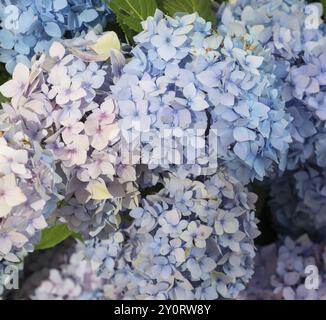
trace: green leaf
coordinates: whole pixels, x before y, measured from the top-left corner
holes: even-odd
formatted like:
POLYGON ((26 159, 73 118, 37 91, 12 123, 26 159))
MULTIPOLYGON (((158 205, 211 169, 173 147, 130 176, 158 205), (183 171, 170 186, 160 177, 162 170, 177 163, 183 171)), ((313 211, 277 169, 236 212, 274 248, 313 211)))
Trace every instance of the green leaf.
MULTIPOLYGON (((2 64, 0 64, 0 85, 1 85, 7 81, 9 80, 10 76, 5 69, 4 65, 2 64)), ((0 93, 0 104, 6 102, 10 101, 11 100, 5 97, 0 93)))
POLYGON ((8 79, 9 81, 10 76, 6 70, 4 65, 2 64, 0 64, 0 85, 7 81, 8 79))
POLYGON ((83 241, 81 235, 70 230, 69 229, 67 224, 58 224, 50 228, 43 230, 42 235, 42 237, 40 243, 36 246, 36 250, 43 250, 48 249, 54 247, 65 240, 66 239, 70 237, 73 237, 80 240, 81 241, 83 241))
POLYGON ((5 97, 0 93, 0 104, 6 102, 11 101, 9 99, 5 97))
POLYGON ((326 0, 322 0, 321 3, 322 1, 323 9, 324 18, 326 21, 326 0))
POLYGON ((210 0, 159 0, 159 4, 163 11, 173 17, 177 13, 186 13, 190 14, 196 12, 203 18, 207 21, 211 21, 214 26, 216 22, 216 17, 214 13, 212 1, 210 0))
POLYGON ((110 7, 114 12, 116 16, 118 23, 129 38, 136 32, 141 32, 142 30, 141 22, 147 19, 148 16, 153 16, 157 8, 157 4, 156 0, 112 0, 110 3, 110 7))

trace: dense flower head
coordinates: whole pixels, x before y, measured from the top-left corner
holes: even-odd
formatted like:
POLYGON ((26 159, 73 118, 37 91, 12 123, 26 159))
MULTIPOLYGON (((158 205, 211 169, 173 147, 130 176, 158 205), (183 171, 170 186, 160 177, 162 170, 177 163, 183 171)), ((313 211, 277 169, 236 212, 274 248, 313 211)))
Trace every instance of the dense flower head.
POLYGON ((85 255, 95 264, 102 276, 107 279, 105 292, 113 299, 121 298, 130 299, 203 299, 234 298, 243 289, 253 274, 253 259, 255 255, 253 240, 259 233, 256 226, 257 222, 253 212, 256 196, 250 193, 238 181, 222 172, 212 176, 203 182, 179 178, 170 174, 165 177, 163 182, 164 188, 156 194, 148 196, 140 202, 142 206, 131 210, 130 215, 133 220, 130 225, 110 235, 107 240, 95 239, 88 242, 85 255))
POLYGON ((320 152, 315 143, 319 139, 320 127, 325 127, 326 113, 326 49, 325 24, 322 20, 322 6, 316 3, 308 5, 305 1, 299 0, 284 1, 280 0, 273 1, 263 0, 239 0, 230 1, 222 6, 219 12, 219 17, 222 22, 217 30, 225 34, 246 34, 247 32, 265 48, 271 50, 277 78, 277 83, 282 93, 282 97, 286 104, 286 111, 290 113, 293 118, 291 126, 291 135, 293 140, 288 157, 288 167, 291 171, 308 162, 316 163, 316 157, 320 158, 320 152))
POLYGON ((21 274, 19 285, 19 290, 11 290, 9 291, 11 299, 20 300, 29 299, 37 287, 39 287, 41 283, 49 277, 50 270, 55 268, 60 269, 62 265, 69 263, 70 256, 76 251, 76 239, 70 238, 53 247, 45 250, 37 250, 29 254, 24 258, 23 265, 23 271, 21 274))
POLYGON ((49 270, 49 274, 47 278, 45 278, 35 290, 34 292, 30 292, 30 298, 33 300, 95 300, 103 297, 102 286, 103 288, 103 279, 97 276, 93 270, 90 262, 85 259, 84 252, 81 248, 83 246, 78 244, 75 250, 67 262, 59 267, 55 266, 49 270))
POLYGON ((303 57, 305 63, 299 66, 292 65, 287 77, 285 78, 283 86, 283 97, 286 102, 286 107, 293 118, 291 129, 291 133, 294 143, 291 145, 288 158, 288 168, 292 170, 308 163, 313 163, 326 167, 322 160, 325 156, 325 151, 320 148, 320 143, 324 138, 326 122, 326 37, 323 37, 323 43, 306 52, 303 57))
POLYGON ((225 165, 241 181, 246 183, 256 178, 262 181, 263 177, 276 171, 277 166, 283 170, 289 142, 291 142, 288 126, 291 119, 285 112, 278 90, 273 87, 275 78, 268 51, 264 50, 248 35, 241 38, 230 36, 223 37, 211 30, 211 24, 206 22, 196 14, 171 17, 164 16, 161 11, 156 11, 155 16, 147 19, 143 24, 144 31, 135 37, 136 44, 131 61, 124 67, 121 78, 112 88, 113 93, 119 107, 121 134, 127 145, 132 144, 132 151, 136 151, 133 159, 147 165, 150 170, 157 169, 177 172, 180 177, 213 174, 219 165, 225 165))
POLYGON ((16 298, 85 300, 150 299, 190 300, 251 298, 270 299, 326 299, 326 24, 322 21, 322 5, 308 4, 303 0, 232 0, 220 5, 216 30, 196 13, 168 16, 159 10, 142 22, 142 31, 134 37, 135 47, 121 44, 115 31, 103 32, 102 28, 113 14, 102 0, 32 0, 22 1, 0 0, 0 62, 4 62, 12 78, 0 86, 0 94, 6 98, 0 109, 0 298, 6 294, 6 277, 2 269, 13 262, 21 269, 24 257, 40 242, 42 229, 62 223, 84 239, 75 246, 72 238, 63 244, 58 255, 53 251, 34 255, 46 263, 27 262, 30 277, 16 298), (254 240, 259 234, 255 212, 257 196, 249 191, 248 183, 269 178, 270 193, 268 199, 278 239, 274 244, 261 248, 257 257, 254 240), (307 290, 307 266, 319 268, 319 290, 307 290), (253 276, 256 260, 256 274, 247 291, 246 287, 253 276))
POLYGON ((271 197, 270 204, 276 223, 280 230, 296 236, 307 233, 312 237, 319 239, 325 239, 326 223, 326 170, 318 167, 306 167, 306 168, 285 174, 283 177, 273 182, 271 188, 271 197))
POLYGON ((28 251, 32 250, 34 244, 38 243, 41 230, 47 227, 47 218, 54 210, 58 198, 57 191, 57 186, 60 181, 54 170, 54 160, 51 152, 41 149, 40 145, 27 137, 20 129, 20 127, 8 127, 5 125, 1 128, 0 149, 0 200, 1 204, 0 209, 0 260, 4 259, 15 262, 20 260, 15 254, 24 249, 28 251))
POLYGON ((0 19, 1 23, 0 38, 0 61, 6 64, 7 70, 12 73, 17 63, 23 63, 30 67, 31 65, 31 59, 34 55, 47 52, 53 42, 68 36, 73 37, 78 36, 91 29, 96 28, 101 29, 113 15, 105 2, 100 0, 56 0, 52 1, 44 0, 30 0, 22 1, 0 0, 0 19))
POLYGON ((256 268, 255 274, 249 286, 241 295, 240 299, 253 299, 274 300, 278 299, 291 300, 326 300, 326 247, 324 243, 320 244, 313 243, 306 234, 300 237, 294 240, 288 237, 276 243, 260 248, 259 249, 255 260, 256 268), (314 278, 315 284, 311 281, 306 281, 307 277, 311 275, 318 270, 318 279, 314 278), (306 283, 310 285, 314 285, 314 288, 307 288, 306 283))
POLYGON ((284 88, 284 95, 287 102, 290 113, 293 115, 294 119, 292 131, 296 145, 292 146, 289 155, 289 169, 293 169, 296 162, 301 163, 309 162, 318 165, 322 167, 326 167, 325 158, 326 154, 323 142, 325 141, 326 113, 326 37, 323 37, 323 44, 318 45, 310 51, 306 52, 304 56, 305 64, 299 67, 293 66, 286 80, 284 88), (298 149, 303 149, 301 161, 296 161, 296 156, 298 149), (305 116, 307 118, 302 121, 305 116))
MULTIPOLYGON (((82 244, 77 245, 70 257, 64 264, 48 269, 46 274, 36 288, 30 285, 26 294, 33 299, 67 299, 71 300, 86 299, 102 300, 133 299, 137 298, 148 299, 165 299, 169 284, 164 282, 155 283, 142 273, 136 275, 121 258, 121 250, 118 250, 118 254, 112 254, 118 247, 112 244, 121 243, 122 235, 118 233, 109 241, 93 241, 86 250, 82 244), (120 268, 114 274, 107 278, 103 277, 100 279, 96 273, 96 267, 105 256, 111 247, 111 258, 105 261, 106 268, 115 264, 120 268), (92 265, 86 261, 85 253, 93 254, 92 265)), ((298 238, 287 237, 272 244, 260 247, 255 258, 255 272, 246 289, 241 291, 237 299, 283 300, 324 300, 326 296, 326 267, 325 263, 326 253, 325 243, 318 244, 311 241, 306 234, 298 238), (312 289, 306 287, 306 278, 312 271, 312 267, 318 271, 318 288, 312 289)), ((193 298, 193 294, 189 293, 186 297, 193 298)), ((66 256, 66 252, 61 252, 61 257, 66 256)), ((184 290, 179 292, 185 294, 184 290)), ((211 294, 210 290, 205 290, 211 294)), ((27 282, 31 282, 30 278, 27 282)))
MULTIPOLYGON (((127 165, 120 165, 119 129, 117 119, 117 108, 110 96, 109 86, 113 83, 118 66, 113 67, 109 61, 100 57, 83 43, 94 44, 100 38, 90 32, 85 38, 76 40, 75 45, 67 48, 62 44, 54 41, 48 54, 35 61, 30 71, 24 64, 17 64, 13 74, 13 78, 1 86, 0 90, 4 96, 11 98, 11 102, 4 105, 3 119, 9 124, 20 123, 22 132, 32 141, 40 145, 42 149, 53 155, 56 171, 62 179, 58 192, 64 197, 58 210, 58 216, 65 218, 72 230, 81 231, 85 237, 99 233, 107 226, 116 226, 120 223, 119 211, 129 207, 138 192, 134 184, 135 176, 134 169, 127 165)), ((119 60, 121 53, 115 49, 110 61, 119 60)))
MULTIPOLYGON (((222 19, 219 29, 224 32, 242 34, 244 30, 249 29, 251 34, 260 42, 272 50, 273 54, 279 58, 278 63, 284 66, 294 62, 301 57, 303 52, 308 52, 317 45, 319 40, 323 37, 322 5, 316 3, 308 5, 305 0, 277 0, 272 2, 267 0, 232 0, 222 5, 219 14, 222 19)), ((283 72, 290 71, 287 67, 283 72)))

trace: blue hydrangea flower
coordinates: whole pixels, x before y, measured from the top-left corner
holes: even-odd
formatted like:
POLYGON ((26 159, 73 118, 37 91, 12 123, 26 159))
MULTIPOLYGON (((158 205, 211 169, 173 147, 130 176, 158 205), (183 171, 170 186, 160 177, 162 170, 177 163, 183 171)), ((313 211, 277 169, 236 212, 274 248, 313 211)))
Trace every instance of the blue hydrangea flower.
POLYGON ((51 153, 41 149, 40 145, 27 137, 21 130, 20 126, 9 126, 1 121, 2 133, 0 140, 0 199, 1 203, 0 216, 0 261, 4 259, 8 261, 15 262, 20 261, 16 254, 23 250, 28 251, 33 251, 33 245, 39 242, 42 230, 48 226, 47 221, 49 215, 53 212, 59 197, 57 190, 58 185, 61 181, 59 177, 55 172, 55 168, 54 159, 51 153))
POLYGON ((141 206, 131 210, 130 215, 133 219, 132 223, 109 235, 105 240, 95 239, 87 243, 86 255, 97 267, 99 272, 107 279, 106 284, 110 290, 111 299, 123 298, 132 299, 202 299, 235 298, 251 278, 253 271, 253 258, 255 254, 253 239, 259 234, 253 210, 256 197, 232 177, 221 172, 202 182, 180 179, 172 175, 167 175, 162 182, 165 186, 161 191, 142 200, 141 206), (180 198, 181 193, 189 196, 190 202, 180 198), (118 282, 124 276, 125 280, 118 282))
POLYGON ((0 39, 0 61, 6 64, 6 68, 8 72, 12 73, 17 63, 23 63, 29 67, 32 65, 30 61, 34 54, 46 53, 53 42, 68 37, 75 37, 91 29, 104 27, 109 19, 113 17, 113 14, 105 3, 100 0, 56 0, 52 1, 40 0, 16 1, 0 0, 0 18, 1 22, 0 39))
POLYGON ((318 4, 308 4, 304 1, 298 0, 290 1, 240 0, 223 5, 219 13, 222 23, 218 29, 223 33, 238 33, 243 34, 247 32, 260 43, 263 47, 271 50, 277 78, 276 84, 282 92, 282 97, 286 103, 286 111, 290 113, 293 119, 291 124, 290 131, 293 142, 290 146, 286 163, 287 169, 295 171, 288 173, 281 179, 272 184, 272 212, 277 222, 283 229, 296 235, 307 232, 311 235, 322 236, 325 225, 325 209, 323 205, 324 197, 323 193, 325 160, 325 106, 326 96, 325 83, 326 59, 325 52, 326 48, 325 25, 321 18, 322 14, 322 7, 318 4))
POLYGON ((325 169, 317 167, 307 167, 293 172, 289 172, 282 177, 272 183, 270 204, 275 220, 281 231, 297 236, 307 232, 312 238, 325 239, 326 221, 326 174, 325 169))
POLYGON ((252 280, 247 288, 241 295, 240 299, 279 300, 325 300, 326 296, 326 282, 325 245, 312 242, 307 235, 302 235, 301 237, 292 239, 288 237, 270 245, 259 248, 255 261, 256 269, 252 280), (307 275, 312 273, 312 266, 318 268, 318 282, 319 286, 318 289, 308 289, 306 286, 307 275))
MULTIPOLYGON (((62 299, 77 300, 81 299, 96 300, 110 300, 144 298, 149 299, 168 299, 169 283, 163 282, 156 283, 142 274, 135 275, 121 259, 120 242, 123 238, 119 232, 108 241, 97 240, 87 244, 86 253, 84 247, 79 243, 67 261, 68 252, 61 249, 60 259, 53 260, 53 254, 51 250, 39 256, 37 268, 34 275, 24 281, 23 291, 26 296, 36 300, 62 299), (100 264, 109 270, 115 265, 120 269, 108 278, 96 276, 96 269, 100 264), (43 260, 39 260, 46 257, 53 261, 51 266, 43 260), (92 263, 84 261, 88 254, 92 258, 92 263), (39 272, 40 265, 45 267, 44 273, 39 272), (139 291, 143 292, 140 296, 139 291)), ((255 272, 248 286, 238 295, 237 300, 324 300, 326 296, 326 285, 325 245, 312 242, 306 234, 299 238, 295 239, 288 237, 269 245, 260 247, 255 258, 255 272), (304 286, 307 275, 305 268, 310 265, 317 266, 319 274, 319 288, 315 290, 308 289, 304 286)), ((178 241, 174 241, 170 244, 164 241, 162 237, 157 237, 152 246, 159 253, 164 255, 177 249, 179 245, 178 241)), ((198 263, 191 258, 186 266, 194 272, 191 276, 195 277, 206 270, 211 268, 211 261, 203 259, 198 263)), ((199 288, 197 298, 208 299, 214 297, 216 286, 208 286, 199 288)), ((193 299, 192 291, 187 292, 179 289, 175 290, 178 298, 184 298, 193 299)), ((162 271, 166 268, 165 259, 154 260, 160 266, 156 268, 162 271)), ((217 284, 219 290, 223 291, 223 285, 217 284)), ((235 285, 236 290, 240 287, 235 285)))
MULTIPOLYGON (((96 274, 92 267, 91 262, 86 260, 83 248, 80 244, 76 246, 73 252, 65 263, 59 266, 55 265, 50 269, 48 271, 48 276, 42 280, 40 284, 35 289, 30 287, 28 293, 30 299, 35 300, 96 300, 104 298, 104 292, 103 291, 104 283, 103 279, 96 275, 96 274)), ((65 255, 64 251, 61 255, 65 255)))
MULTIPOLYGON (((113 62, 124 60, 119 50, 112 54, 112 63, 99 57, 90 47, 98 42, 99 36, 90 33, 84 37, 65 44, 54 41, 47 54, 34 61, 31 71, 24 64, 18 64, 14 70, 12 79, 1 86, 0 91, 6 97, 11 98, 11 102, 5 105, 2 116, 3 122, 8 128, 16 124, 21 135, 41 146, 41 151, 53 156, 53 163, 62 181, 57 187, 59 195, 65 199, 55 213, 58 218, 63 218, 72 230, 81 232, 85 238, 104 233, 121 223, 119 212, 133 207, 138 195, 135 170, 132 166, 123 164, 121 160, 120 133, 117 118, 117 109, 110 95, 109 87, 118 75, 120 67, 113 62)), ((23 168, 30 156, 4 150, 0 155, 0 170, 7 174, 26 174, 23 168)), ((9 196, 0 212, 0 216, 7 215, 13 207, 27 200, 21 195, 13 200, 9 196)), ((12 193, 18 191, 13 184, 12 193)))
POLYGON ((241 181, 245 183, 256 178, 262 180, 264 176, 274 173, 277 166, 283 171, 289 143, 291 139, 288 127, 291 118, 284 110, 284 105, 274 84, 275 78, 268 51, 263 49, 248 35, 242 37, 220 36, 211 30, 211 24, 207 23, 196 14, 180 16, 170 18, 157 11, 154 17, 149 17, 143 24, 144 31, 134 37, 137 44, 133 51, 133 57, 123 70, 121 78, 112 88, 119 109, 121 134, 127 145, 133 145, 134 152, 140 154, 135 159, 135 163, 139 160, 150 169, 173 171, 182 177, 213 174, 220 165, 225 166, 241 181))
POLYGON ((321 18, 323 8, 319 3, 309 4, 302 0, 285 1, 281 0, 272 1, 264 0, 236 0, 222 5, 219 14, 219 18, 222 22, 217 29, 224 34, 243 34, 248 33, 265 48, 271 51, 277 79, 277 84, 282 92, 282 97, 286 104, 286 109, 294 119, 291 125, 291 134, 293 142, 290 149, 287 164, 290 170, 295 169, 307 162, 316 163, 316 158, 321 159, 320 150, 315 143, 322 129, 325 125, 326 95, 325 87, 326 57, 325 53, 326 47, 325 24, 321 18))

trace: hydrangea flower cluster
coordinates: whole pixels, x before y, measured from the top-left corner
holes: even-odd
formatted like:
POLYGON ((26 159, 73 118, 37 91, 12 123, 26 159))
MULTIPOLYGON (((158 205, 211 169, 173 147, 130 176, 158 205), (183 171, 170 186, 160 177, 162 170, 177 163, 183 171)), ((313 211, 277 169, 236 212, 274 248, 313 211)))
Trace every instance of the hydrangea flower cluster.
MULTIPOLYGON (((4 115, 9 125, 19 122, 21 126, 21 135, 25 136, 34 143, 41 145, 43 150, 53 155, 56 170, 63 181, 58 185, 59 192, 64 198, 57 213, 59 217, 64 217, 72 230, 82 232, 85 237, 93 236, 99 233, 106 227, 110 228, 119 224, 119 211, 129 207, 137 195, 137 189, 134 185, 135 175, 134 169, 127 165, 121 165, 119 158, 119 128, 116 120, 117 110, 115 103, 110 97, 109 86, 115 77, 114 72, 118 72, 118 67, 112 68, 109 62, 94 62, 99 57, 89 51, 82 51, 79 47, 83 41, 78 39, 79 46, 71 48, 73 54, 60 43, 54 42, 51 47, 48 55, 44 55, 34 63, 31 72, 24 64, 18 64, 14 71, 12 79, 0 87, 1 93, 5 96, 11 98, 11 103, 4 106, 4 115)), ((112 55, 112 61, 119 60, 120 52, 116 51, 112 55)), ((92 33, 85 40, 88 44, 92 39, 97 42, 92 33)), ((4 157, 4 166, 10 168, 10 161, 4 157)), ((17 161, 24 161, 28 154, 24 154, 25 158, 17 161)))
POLYGON ((258 252, 256 260, 256 271, 252 281, 248 287, 241 295, 240 299, 261 299, 274 300, 278 299, 291 300, 326 300, 326 246, 323 244, 316 244, 311 241, 307 235, 304 235, 294 241, 289 237, 278 243, 263 247, 258 252), (306 266, 317 266, 319 275, 318 279, 319 285, 319 289, 308 289, 305 285, 305 281, 308 274, 305 272, 306 266))
POLYGON ((70 256, 69 261, 65 264, 61 265, 59 269, 53 269, 49 270, 49 275, 35 290, 30 297, 33 300, 95 300, 103 297, 103 279, 102 279, 96 275, 91 266, 90 262, 85 259, 83 250, 81 250, 82 245, 78 245, 74 253, 70 256))
POLYGON ((293 119, 290 132, 293 142, 290 146, 287 162, 287 169, 294 172, 287 173, 285 177, 272 182, 272 208, 275 219, 282 228, 295 235, 305 232, 322 236, 324 230, 325 208, 322 204, 324 195, 323 190, 325 180, 323 179, 326 155, 325 143, 326 115, 326 46, 325 25, 321 18, 322 14, 322 6, 318 4, 308 4, 301 0, 287 1, 277 0, 272 2, 265 0, 241 0, 227 2, 220 10, 219 15, 222 22, 218 29, 224 34, 235 34, 239 35, 248 33, 254 38, 265 48, 269 48, 272 53, 277 80, 276 85, 282 92, 282 98, 286 104, 286 111, 290 113, 293 119))
MULTIPOLYGON (((273 300, 277 299, 292 300, 324 300, 326 296, 326 264, 326 248, 324 244, 317 244, 312 242, 306 234, 295 240, 288 237, 276 243, 259 248, 258 253, 255 258, 255 272, 248 286, 237 298, 241 300, 246 299, 273 300), (304 286, 307 275, 305 268, 310 265, 317 266, 319 273, 319 289, 309 290, 304 286)), ((68 299, 72 300, 85 299, 107 300, 118 299, 135 299, 135 292, 151 290, 152 296, 143 293, 142 298, 166 298, 167 285, 163 283, 154 285, 140 273, 136 276, 122 264, 122 259, 113 259, 113 250, 118 248, 115 244, 121 243, 122 234, 118 232, 110 241, 104 240, 97 243, 96 255, 91 245, 86 250, 86 254, 94 254, 92 262, 96 265, 103 262, 103 258, 110 248, 116 248, 111 251, 111 261, 121 268, 107 279, 99 280, 90 264, 85 261, 85 249, 80 243, 75 249, 68 261, 57 269, 51 269, 50 273, 33 292, 29 291, 30 297, 34 299, 68 299), (77 276, 73 269, 82 266, 77 276)), ((107 259, 105 264, 107 269, 109 264, 107 259)), ((187 297, 192 298, 192 294, 187 297)))
MULTIPOLYGON (((306 233, 315 241, 324 241, 326 232, 326 28, 320 17, 323 10, 317 5, 307 5, 301 0, 233 0, 221 6, 217 31, 197 14, 176 14, 173 18, 156 9, 155 15, 142 22, 143 31, 135 37, 135 48, 126 52, 114 32, 102 32, 101 28, 112 13, 100 0, 29 0, 19 4, 14 1, 0 0, 0 59, 12 73, 12 79, 0 86, 0 93, 8 99, 0 113, 0 266, 19 261, 39 242, 42 229, 57 223, 67 223, 70 230, 80 233, 85 242, 68 248, 53 266, 38 264, 43 271, 30 277, 21 293, 32 299, 235 299, 244 291, 254 273, 255 239, 259 234, 255 212, 256 195, 250 192, 250 181, 272 178, 270 206, 280 231, 296 237, 306 233)), ((241 297, 251 297, 253 287, 261 298, 298 299, 326 298, 326 256, 324 244, 316 245, 304 236, 294 241, 289 238, 261 250, 257 259, 258 271, 249 289, 241 297), (305 268, 310 263, 322 270, 320 292, 309 292, 304 288, 305 268)))
MULTIPOLYGON (((29 253, 25 258, 23 262, 24 266, 19 283, 19 290, 12 290, 10 293, 12 299, 21 300, 29 299, 30 297, 41 284, 45 280, 49 278, 50 270, 55 268, 60 269, 63 265, 68 264, 71 256, 76 250, 76 239, 69 238, 54 247, 44 250, 37 250, 32 253, 29 253)), ((78 249, 82 246, 78 245, 78 249)))
POLYGON ((287 1, 279 0, 274 1, 262 0, 238 0, 225 3, 220 10, 219 15, 222 22, 218 29, 224 34, 235 34, 239 35, 248 33, 260 43, 263 47, 271 50, 274 60, 279 87, 282 92, 282 97, 286 103, 286 110, 292 115, 291 135, 293 140, 288 157, 288 168, 292 170, 307 162, 316 162, 316 158, 323 158, 324 151, 317 147, 319 136, 324 130, 326 117, 326 79, 325 75, 326 67, 326 50, 325 23, 321 20, 322 12, 322 4, 312 4, 308 5, 302 0, 287 1))
POLYGON ((220 172, 203 182, 186 179, 180 179, 173 175, 167 175, 163 181, 164 187, 161 191, 142 200, 142 206, 131 210, 130 215, 133 219, 131 224, 113 234, 106 240, 95 239, 88 243, 86 254, 99 270, 103 277, 107 278, 106 291, 112 299, 122 298, 129 299, 204 299, 233 298, 243 289, 253 273, 253 259, 255 254, 253 240, 259 234, 253 209, 256 197, 232 177, 220 172))
POLYGON ((309 233, 310 236, 319 239, 325 239, 326 233, 326 170, 324 169, 309 167, 299 170, 294 173, 290 172, 273 182, 271 189, 271 199, 270 203, 277 225, 284 231, 293 235, 297 236, 304 233, 309 233))
POLYGON ((275 76, 270 65, 270 55, 248 36, 242 37, 223 37, 211 31, 211 24, 206 22, 195 14, 170 18, 157 11, 154 17, 149 17, 143 24, 144 31, 134 37, 137 44, 133 51, 133 57, 123 70, 122 76, 112 89, 120 111, 120 125, 123 138, 135 154, 134 161, 138 163, 139 159, 151 170, 156 169, 176 172, 182 177, 215 173, 219 165, 225 165, 240 181, 245 183, 256 178, 262 180, 265 175, 273 173, 278 165, 283 170, 287 153, 288 145, 291 141, 289 129, 290 116, 286 114, 278 91, 274 85, 275 76))
POLYGON ((35 54, 46 53, 54 41, 67 37, 71 37, 79 36, 91 29, 104 27, 113 14, 105 3, 100 0, 55 0, 51 1, 39 0, 16 1, 8 0, 0 0, 0 19, 1 23, 0 38, 0 61, 6 64, 6 68, 8 72, 12 73, 17 63, 22 63, 31 68, 31 59, 35 54))
POLYGON ((32 245, 39 242, 40 231, 48 226, 46 219, 56 205, 57 200, 56 191, 56 186, 60 181, 54 170, 54 160, 51 153, 41 149, 40 145, 36 142, 32 140, 16 127, 8 127, 2 127, 0 142, 0 199, 1 203, 0 210, 0 260, 3 259, 18 263, 19 259, 15 254, 23 249, 31 251, 33 247, 32 245))

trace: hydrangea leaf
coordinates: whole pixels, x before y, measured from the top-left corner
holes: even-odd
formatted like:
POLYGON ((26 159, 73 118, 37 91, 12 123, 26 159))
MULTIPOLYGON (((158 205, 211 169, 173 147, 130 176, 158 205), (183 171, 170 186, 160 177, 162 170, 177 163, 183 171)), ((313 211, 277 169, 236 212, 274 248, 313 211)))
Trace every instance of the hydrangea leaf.
MULTIPOLYGON (((3 64, 1 64, 0 67, 0 85, 4 83, 9 79, 9 75, 6 71, 3 64)), ((7 101, 11 100, 5 97, 0 93, 0 104, 5 102, 9 102, 7 101)))
POLYGON ((160 6, 164 12, 172 16, 178 13, 188 13, 190 14, 196 12, 203 18, 207 21, 211 21, 214 25, 216 19, 212 5, 212 0, 199 0, 201 1, 195 0, 160 0, 160 6))
POLYGON ((82 241, 81 235, 70 230, 69 229, 67 224, 58 224, 50 228, 46 229, 42 232, 42 237, 40 243, 36 246, 36 250, 43 250, 48 249, 54 247, 62 242, 66 239, 70 237, 73 237, 82 241))
POLYGON ((9 100, 0 93, 0 104, 5 102, 9 102, 7 101, 9 100))
POLYGON ((156 0, 112 0, 110 3, 110 7, 116 15, 118 23, 121 25, 122 29, 126 32, 126 29, 130 29, 133 31, 138 32, 142 31, 141 22, 145 20, 148 16, 152 16, 157 8, 157 4, 156 0))
POLYGON ((4 65, 2 64, 0 64, 0 85, 6 82, 10 77, 10 76, 5 69, 4 65))

